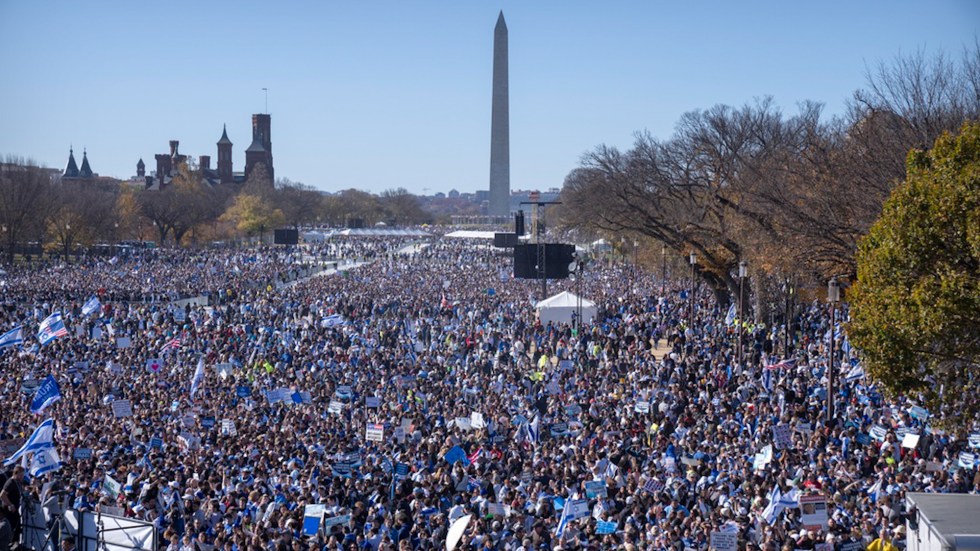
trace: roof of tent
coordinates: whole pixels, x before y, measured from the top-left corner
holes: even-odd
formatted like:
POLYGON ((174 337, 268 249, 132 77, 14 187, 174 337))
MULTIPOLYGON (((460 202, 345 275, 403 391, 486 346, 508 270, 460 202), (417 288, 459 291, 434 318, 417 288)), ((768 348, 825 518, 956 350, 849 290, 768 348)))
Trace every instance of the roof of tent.
MULTIPOLYGON (((578 307, 578 296, 566 291, 541 301, 536 304, 535 308, 573 307, 578 307)), ((586 308, 595 306, 595 303, 582 297, 582 307, 586 308)))

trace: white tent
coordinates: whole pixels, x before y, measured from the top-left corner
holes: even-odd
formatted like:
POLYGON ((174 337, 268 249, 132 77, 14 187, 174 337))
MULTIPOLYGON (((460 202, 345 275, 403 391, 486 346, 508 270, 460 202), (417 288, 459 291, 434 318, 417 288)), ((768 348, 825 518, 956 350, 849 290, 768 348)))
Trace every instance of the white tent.
MULTIPOLYGON (((577 311, 579 304, 579 297, 566 291, 539 302, 535 306, 539 318, 542 324, 552 322, 556 324, 563 323, 571 323, 577 311)), ((583 321, 587 323, 594 319, 597 313, 596 303, 582 297, 581 302, 581 310, 583 321)))

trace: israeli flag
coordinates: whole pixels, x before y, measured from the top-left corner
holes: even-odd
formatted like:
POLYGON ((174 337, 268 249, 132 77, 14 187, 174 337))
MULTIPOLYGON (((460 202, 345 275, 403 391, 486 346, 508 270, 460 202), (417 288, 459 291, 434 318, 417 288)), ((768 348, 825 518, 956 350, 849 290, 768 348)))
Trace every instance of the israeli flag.
POLYGON ((324 318, 321 323, 322 328, 327 328, 342 325, 346 322, 340 314, 334 314, 324 318))
POLYGON ((93 296, 82 306, 82 315, 87 316, 100 310, 101 304, 97 296, 93 296))
POLYGON ((60 389, 53 375, 49 374, 41 383, 31 404, 30 409, 32 413, 38 414, 42 413, 44 409, 61 399, 60 389))
POLYGON ((67 336, 68 332, 62 320, 61 312, 55 312, 46 318, 40 325, 37 337, 41 345, 45 345, 59 337, 67 336))
POLYGON ((736 304, 731 304, 726 316, 725 321, 726 326, 730 327, 734 324, 736 317, 736 304))
POLYGON ((556 530, 556 537, 560 540, 563 536, 566 528, 569 521, 568 514, 570 507, 566 506, 562 508, 562 513, 558 524, 556 530))
POLYGON ((48 419, 39 425, 24 444, 11 456, 4 461, 4 466, 10 466, 19 460, 25 453, 38 451, 45 448, 54 446, 53 440, 54 424, 52 419, 48 419))
POLYGON ((18 326, 0 336, 0 350, 11 347, 23 344, 23 330, 22 326, 18 326))
POLYGON ((31 477, 38 477, 46 473, 58 470, 63 465, 56 450, 52 445, 36 452, 31 461, 29 473, 31 477))
POLYGON ((190 395, 192 401, 199 387, 203 380, 205 373, 204 362, 203 355, 199 360, 196 370, 192 378, 191 384, 190 395))

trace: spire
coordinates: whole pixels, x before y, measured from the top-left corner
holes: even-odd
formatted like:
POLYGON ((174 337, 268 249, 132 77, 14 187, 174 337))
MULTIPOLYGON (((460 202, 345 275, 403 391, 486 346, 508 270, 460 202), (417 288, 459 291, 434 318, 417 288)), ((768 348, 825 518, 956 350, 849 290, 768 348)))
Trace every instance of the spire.
POLYGON ((145 168, 145 164, 142 158, 140 158, 137 164, 137 168, 145 168))
POLYGON ((229 144, 227 145, 232 145, 232 141, 228 138, 226 129, 226 125, 223 125, 223 132, 221 137, 217 143, 218 145, 229 144))
POLYGON ((83 148, 83 159, 81 167, 78 176, 81 178, 93 178, 93 173, 90 167, 89 163, 87 159, 87 151, 83 148))
POLYGON ((68 163, 63 175, 63 177, 68 178, 77 178, 79 175, 79 170, 73 155, 73 148, 70 147, 70 153, 68 163))
POLYGON ((502 9, 499 13, 498 19, 495 27, 495 31, 502 30, 506 31, 507 29, 506 23, 503 14, 502 9))

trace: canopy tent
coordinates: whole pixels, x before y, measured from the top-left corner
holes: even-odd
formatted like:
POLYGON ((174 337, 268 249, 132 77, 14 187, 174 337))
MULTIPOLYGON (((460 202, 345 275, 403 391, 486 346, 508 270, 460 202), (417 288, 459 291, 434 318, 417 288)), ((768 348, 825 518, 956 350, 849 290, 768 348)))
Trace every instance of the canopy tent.
POLYGON ((576 314, 581 299, 581 310, 582 318, 586 324, 594 319, 597 313, 597 308, 594 302, 584 298, 579 299, 576 295, 566 291, 536 303, 535 307, 540 321, 543 325, 552 322, 556 324, 565 323, 571 323, 576 314))

